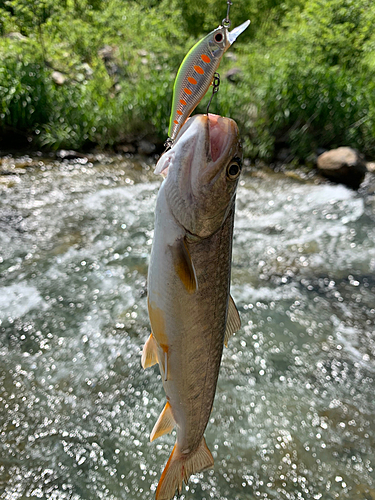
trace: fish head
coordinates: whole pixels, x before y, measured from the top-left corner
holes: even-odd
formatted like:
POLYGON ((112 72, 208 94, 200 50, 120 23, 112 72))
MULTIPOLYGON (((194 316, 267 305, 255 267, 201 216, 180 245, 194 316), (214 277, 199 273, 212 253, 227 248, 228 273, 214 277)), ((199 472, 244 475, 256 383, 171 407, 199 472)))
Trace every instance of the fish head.
POLYGON ((237 124, 232 119, 210 114, 208 115, 196 115, 188 120, 181 129, 172 148, 161 157, 154 172, 166 174, 165 184, 166 196, 171 212, 177 221, 191 234, 201 238, 208 237, 217 231, 225 221, 234 203, 237 185, 242 166, 242 151, 237 124))

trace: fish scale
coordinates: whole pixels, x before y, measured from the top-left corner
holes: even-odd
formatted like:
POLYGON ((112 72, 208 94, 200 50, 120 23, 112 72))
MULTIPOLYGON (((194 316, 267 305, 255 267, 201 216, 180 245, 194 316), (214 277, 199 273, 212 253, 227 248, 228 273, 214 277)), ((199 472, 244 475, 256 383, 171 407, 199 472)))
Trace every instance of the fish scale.
POLYGON ((172 377, 163 383, 166 394, 171 394, 179 400, 178 394, 185 391, 189 396, 180 402, 181 409, 186 413, 186 420, 190 422, 186 436, 179 436, 182 449, 191 449, 198 445, 202 438, 203 433, 210 415, 216 386, 222 352, 226 319, 227 302, 229 294, 229 284, 228 280, 230 261, 231 234, 233 225, 233 219, 228 217, 224 227, 212 237, 212 241, 189 245, 192 259, 196 266, 198 283, 200 287, 195 297, 186 297, 183 293, 183 285, 175 290, 179 295, 184 297, 184 303, 174 300, 170 302, 175 306, 166 309, 166 313, 174 311, 183 305, 184 314, 186 318, 183 325, 173 325, 176 337, 180 337, 182 341, 180 348, 172 355, 169 361, 170 365, 177 366, 183 372, 193 374, 189 379, 176 379, 172 377), (206 374, 204 384, 197 383, 197 379, 201 378, 202 371, 206 374), (202 346, 201 338, 205 338, 205 345, 202 346), (223 256, 218 263, 218 254, 223 256), (218 240, 222 240, 221 245, 218 245, 218 240))

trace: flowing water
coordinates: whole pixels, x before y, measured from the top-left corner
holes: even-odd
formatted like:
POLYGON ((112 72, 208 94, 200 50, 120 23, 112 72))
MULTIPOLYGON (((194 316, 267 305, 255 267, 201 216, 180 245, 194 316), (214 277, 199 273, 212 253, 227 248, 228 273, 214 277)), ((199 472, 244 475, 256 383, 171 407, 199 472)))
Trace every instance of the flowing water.
MULTIPOLYGON (((158 367, 141 370, 140 353, 149 331, 146 303, 146 275, 153 233, 154 208, 160 180, 152 174, 151 162, 102 157, 91 162, 86 159, 58 162, 38 158, 4 159, 0 179, 0 499, 136 500, 154 498, 157 481, 175 442, 173 434, 149 444, 149 434, 165 402, 158 367)), ((214 407, 205 437, 215 459, 215 469, 192 477, 181 498, 201 500, 284 499, 375 499, 374 447, 375 443, 375 198, 372 193, 356 193, 342 186, 300 181, 283 175, 260 171, 244 173, 238 191, 233 255, 232 294, 240 311, 242 327, 224 352, 214 407)))

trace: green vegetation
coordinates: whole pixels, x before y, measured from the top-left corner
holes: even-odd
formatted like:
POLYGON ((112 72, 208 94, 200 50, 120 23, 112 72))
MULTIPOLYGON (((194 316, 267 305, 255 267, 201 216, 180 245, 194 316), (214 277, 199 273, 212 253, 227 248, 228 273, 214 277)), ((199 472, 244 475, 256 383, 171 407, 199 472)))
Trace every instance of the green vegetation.
MULTIPOLYGON (((145 137, 162 142, 167 135, 173 83, 179 65, 189 48, 203 35, 216 27, 226 15, 226 0, 63 0, 59 2, 52 0, 0 0, 0 131, 4 145, 10 136, 27 138, 33 147, 64 148, 107 147, 145 137)), ((228 53, 221 65, 222 84, 210 110, 231 117, 239 123, 247 154, 253 158, 272 159, 280 148, 286 148, 296 158, 305 159, 316 149, 348 145, 358 148, 369 157, 375 157, 375 4, 371 0, 234 0, 230 15, 234 26, 249 18, 253 22, 228 53), (223 77, 232 68, 241 69, 232 82, 223 77)), ((197 109, 203 113, 208 100, 208 95, 197 109)))

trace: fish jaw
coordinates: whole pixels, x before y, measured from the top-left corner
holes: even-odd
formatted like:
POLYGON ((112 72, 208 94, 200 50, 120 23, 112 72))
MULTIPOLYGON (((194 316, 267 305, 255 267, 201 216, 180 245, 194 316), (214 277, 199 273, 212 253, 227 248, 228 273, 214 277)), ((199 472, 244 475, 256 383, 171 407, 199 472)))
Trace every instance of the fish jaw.
POLYGON ((181 130, 172 148, 159 161, 156 172, 160 172, 167 164, 168 170, 166 181, 168 203, 175 218, 188 232, 198 237, 206 237, 218 230, 222 223, 233 198, 237 185, 237 180, 229 179, 227 175, 227 167, 235 157, 240 164, 242 159, 242 152, 237 125, 233 120, 213 114, 207 115, 196 115, 188 120, 181 130))

